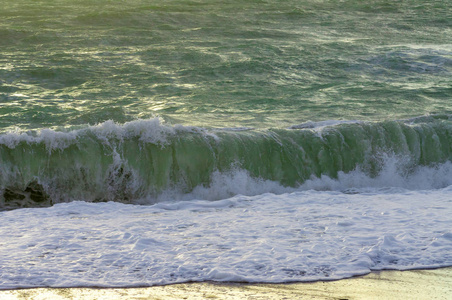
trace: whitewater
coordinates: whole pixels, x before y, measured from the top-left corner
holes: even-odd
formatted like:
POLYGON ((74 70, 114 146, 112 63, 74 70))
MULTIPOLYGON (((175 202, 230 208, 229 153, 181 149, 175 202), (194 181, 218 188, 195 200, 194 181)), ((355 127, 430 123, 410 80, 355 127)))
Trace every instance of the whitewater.
POLYGON ((380 270, 409 270, 452 266, 452 39, 452 5, 447 1, 321 1, 313 0, 263 1, 164 0, 96 1, 0 0, 0 203, 0 289, 44 287, 135 287, 201 281, 282 283, 342 279, 380 270))
POLYGON ((308 129, 286 129, 278 132, 255 132, 250 129, 209 130, 192 127, 163 125, 158 119, 128 123, 122 126, 109 122, 93 127, 65 132, 12 133, 2 136, 3 209, 30 207, 1 212, 2 249, 1 288, 90 286, 109 287, 144 286, 192 281, 285 282, 339 279, 368 273, 373 270, 448 267, 452 261, 451 202, 452 164, 442 159, 449 155, 450 147, 441 147, 450 135, 448 118, 440 117, 385 124, 396 131, 394 141, 384 130, 372 138, 373 147, 358 134, 365 128, 375 131, 383 124, 357 122, 309 124, 308 129), (250 157, 243 155, 237 161, 237 149, 216 151, 213 147, 220 147, 222 139, 233 140, 250 150, 265 141, 263 149, 257 146, 250 157), (285 160, 298 160, 302 153, 304 171, 314 162, 309 178, 282 166, 285 160), (353 142, 355 150, 362 143, 378 150, 353 160, 344 150, 353 142), (314 158, 298 144, 295 151, 293 138, 297 136, 312 148, 315 141, 324 145, 312 149, 314 158), (94 146, 107 152, 91 152, 89 159, 78 153, 86 148, 86 137, 94 146), (259 176, 251 176, 256 155, 266 166, 259 176), (354 168, 348 172, 343 162, 333 171, 329 162, 339 161, 348 156, 354 168), (340 137, 340 147, 326 154, 324 149, 339 145, 329 143, 332 134, 340 137), (18 150, 20 160, 4 159, 6 153, 18 150), (223 170, 219 153, 232 156, 223 170), (277 156, 268 153, 272 142, 278 147, 277 156), (135 146, 133 155, 127 154, 132 140, 135 146), (216 161, 209 167, 208 152, 216 161), (381 153, 382 144, 394 146, 381 153), (154 174, 146 181, 139 174, 154 174), (345 138, 351 129, 355 140, 345 138), (179 148, 169 143, 182 143, 185 147, 179 148), (164 159, 163 153, 169 153, 170 161, 164 159), (142 165, 133 163, 138 156, 142 165), (321 156, 329 156, 324 165, 321 156), (105 172, 100 171, 105 160, 105 172), (403 131, 408 138, 401 140, 403 131), (425 140, 434 140, 430 146, 425 140), (195 146, 189 143, 196 138, 195 146))
MULTIPOLYGON (((2 212, 2 267, 1 288, 50 286, 55 287, 86 286, 113 287, 144 286, 192 281, 284 282, 340 279, 368 273, 372 270, 395 269, 400 270, 449 266, 451 262, 452 235, 450 217, 452 188, 447 187, 442 189, 413 191, 402 188, 377 188, 355 189, 352 194, 336 191, 299 191, 279 194, 265 193, 255 196, 240 195, 217 201, 199 200, 164 202, 149 206, 129 205, 114 202, 100 203, 74 202, 55 205, 47 209, 33 208, 2 212)), ((223 184, 254 185, 242 183, 246 178, 228 178, 223 184)))

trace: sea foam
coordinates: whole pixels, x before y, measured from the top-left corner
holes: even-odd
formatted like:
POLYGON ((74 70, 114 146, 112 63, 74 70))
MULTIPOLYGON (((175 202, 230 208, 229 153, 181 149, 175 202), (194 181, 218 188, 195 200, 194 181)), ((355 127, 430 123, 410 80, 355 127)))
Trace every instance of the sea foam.
POLYGON ((58 204, 49 208, 35 208, 0 212, 3 250, 0 256, 2 263, 2 275, 0 279, 0 288, 91 286, 111 287, 142 286, 192 281, 284 282, 339 279, 368 273, 372 270, 430 268, 452 265, 451 199, 452 187, 442 189, 413 191, 399 189, 382 193, 376 190, 354 194, 331 191, 300 191, 278 195, 267 193, 255 196, 240 195, 217 201, 196 200, 164 202, 149 206, 129 205, 114 202, 102 203, 75 202, 58 204))

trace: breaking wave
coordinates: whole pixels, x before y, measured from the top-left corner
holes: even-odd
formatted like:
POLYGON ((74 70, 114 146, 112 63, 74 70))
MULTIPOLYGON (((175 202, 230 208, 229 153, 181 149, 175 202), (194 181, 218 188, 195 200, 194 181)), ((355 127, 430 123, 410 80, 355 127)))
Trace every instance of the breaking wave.
POLYGON ((7 209, 22 207, 48 206, 56 203, 80 200, 91 202, 112 201, 149 204, 172 199, 220 199, 237 194, 253 195, 267 192, 282 193, 299 189, 309 189, 350 191, 368 188, 398 187, 412 189, 432 189, 441 188, 452 184, 451 158, 452 154, 452 123, 450 115, 436 115, 400 121, 370 122, 324 122, 317 125, 310 121, 309 126, 295 125, 287 129, 253 130, 210 129, 163 124, 160 119, 140 120, 119 125, 111 121, 80 129, 53 130, 47 129, 36 132, 11 132, 0 136, 0 207, 7 209))

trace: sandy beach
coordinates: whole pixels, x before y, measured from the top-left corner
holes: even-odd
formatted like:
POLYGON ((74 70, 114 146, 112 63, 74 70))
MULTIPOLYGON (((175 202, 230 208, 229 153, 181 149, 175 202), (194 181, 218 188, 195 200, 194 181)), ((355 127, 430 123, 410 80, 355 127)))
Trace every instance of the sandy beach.
POLYGON ((452 268, 439 268, 441 269, 402 271, 389 271, 373 272, 368 275, 335 281, 323 281, 308 283, 274 284, 248 284, 201 282, 139 288, 40 288, 9 290, 0 291, 0 299, 134 299, 395 299, 399 298, 408 299, 450 299, 452 292, 452 268))

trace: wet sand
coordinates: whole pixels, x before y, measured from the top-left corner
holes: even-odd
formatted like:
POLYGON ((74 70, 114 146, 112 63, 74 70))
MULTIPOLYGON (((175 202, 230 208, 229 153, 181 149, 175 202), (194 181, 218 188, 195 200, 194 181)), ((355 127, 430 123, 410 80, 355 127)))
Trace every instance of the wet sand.
POLYGON ((10 299, 103 299, 107 300, 118 299, 383 299, 452 299, 452 268, 440 268, 442 269, 403 271, 390 271, 374 272, 364 276, 357 277, 335 281, 323 281, 308 283, 274 284, 256 284, 216 283, 208 282, 179 284, 141 288, 42 288, 7 290, 0 290, 0 300, 10 299))

